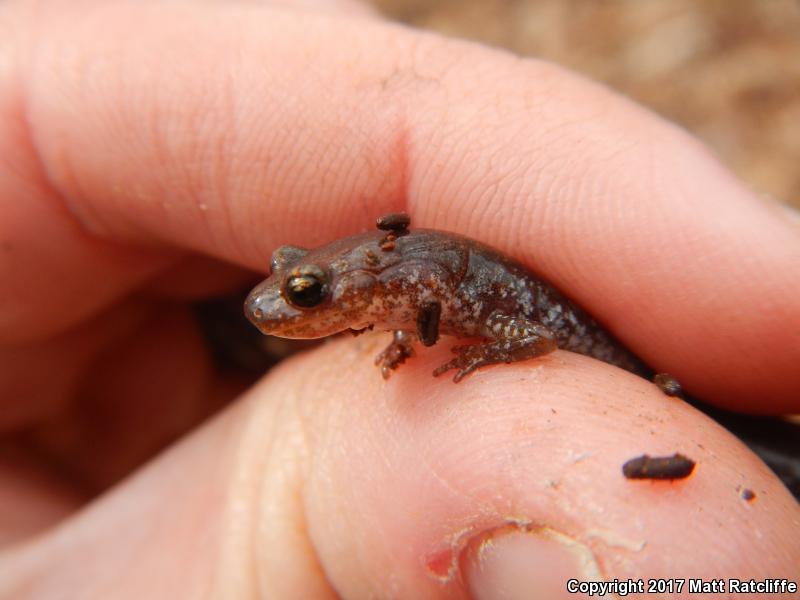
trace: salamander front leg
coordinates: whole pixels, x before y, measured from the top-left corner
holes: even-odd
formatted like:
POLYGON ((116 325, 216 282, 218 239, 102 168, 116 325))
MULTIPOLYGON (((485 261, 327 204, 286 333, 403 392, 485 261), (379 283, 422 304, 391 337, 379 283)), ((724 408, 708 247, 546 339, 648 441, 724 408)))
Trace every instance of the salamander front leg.
POLYGON ((414 339, 414 334, 407 331, 397 330, 393 332, 393 340, 382 352, 378 354, 375 360, 375 364, 381 366, 381 373, 384 379, 388 379, 391 374, 391 371, 397 369, 409 357, 414 355, 413 345, 414 339))
POLYGON ((489 338, 488 342, 455 347, 451 350, 458 356, 434 370, 433 375, 438 376, 452 369, 458 370, 452 379, 456 383, 478 368, 486 365, 515 362, 548 354, 557 348, 556 336, 549 328, 535 321, 503 315, 493 315, 487 320, 485 336, 489 338))
MULTIPOLYGON (((381 366, 381 372, 384 379, 388 379, 392 370, 396 370, 409 357, 414 356, 413 344, 415 340, 415 334, 409 331, 397 330, 393 332, 393 341, 376 357, 375 364, 381 366)), ((421 304, 416 318, 417 330, 416 336, 424 346, 431 346, 437 342, 439 335, 439 323, 441 311, 441 304, 435 300, 421 304)))

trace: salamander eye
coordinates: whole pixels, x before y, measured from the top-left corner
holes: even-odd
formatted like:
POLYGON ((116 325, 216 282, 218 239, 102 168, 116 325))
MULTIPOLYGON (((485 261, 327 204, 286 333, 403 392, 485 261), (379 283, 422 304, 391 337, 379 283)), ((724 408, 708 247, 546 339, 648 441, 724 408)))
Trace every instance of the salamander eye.
POLYGON ((327 278, 325 272, 316 265, 306 265, 292 271, 283 288, 283 294, 288 303, 298 308, 312 308, 319 305, 326 299, 328 292, 327 278))

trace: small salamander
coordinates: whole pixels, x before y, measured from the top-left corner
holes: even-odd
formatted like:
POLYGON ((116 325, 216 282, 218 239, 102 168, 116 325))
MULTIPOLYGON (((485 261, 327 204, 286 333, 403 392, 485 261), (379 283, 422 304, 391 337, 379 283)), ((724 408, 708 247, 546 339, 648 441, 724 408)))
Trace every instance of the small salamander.
POLYGON ((646 367, 579 307, 510 258, 478 242, 456 234, 432 230, 409 230, 410 220, 406 214, 389 214, 377 220, 378 230, 342 239, 312 251, 288 245, 276 249, 271 258, 271 275, 251 291, 245 302, 245 314, 263 333, 288 338, 320 338, 350 329, 355 333, 373 327, 394 331, 393 340, 376 358, 385 378, 412 354, 415 337, 426 347, 435 344, 441 334, 464 338, 481 338, 479 342, 453 347, 454 358, 433 371, 434 377, 455 369, 455 383, 479 367, 534 358, 560 348, 593 357, 642 375, 649 373, 646 367))

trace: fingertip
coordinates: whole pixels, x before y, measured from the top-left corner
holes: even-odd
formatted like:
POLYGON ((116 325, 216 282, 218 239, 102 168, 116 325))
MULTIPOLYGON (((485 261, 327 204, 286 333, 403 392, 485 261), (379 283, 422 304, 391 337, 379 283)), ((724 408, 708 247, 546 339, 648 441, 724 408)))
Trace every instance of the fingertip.
MULTIPOLYGON (((533 553, 539 552, 542 532, 574 548, 581 547, 605 579, 679 570, 704 577, 759 576, 787 568, 800 557, 795 531, 800 521, 797 504, 765 465, 721 427, 679 400, 665 396, 651 383, 600 362, 562 351, 539 359, 481 369, 457 384, 429 373, 450 356, 446 342, 421 351, 384 382, 370 360, 383 342, 377 334, 330 343, 281 370, 280 378, 303 375, 308 407, 309 455, 317 462, 306 483, 309 535, 336 589, 355 596, 390 584, 383 575, 390 569, 415 594, 436 594, 465 584, 460 571, 475 545, 502 530, 535 537, 533 553), (666 456, 679 452, 697 463, 690 477, 668 481, 638 481, 625 478, 621 465, 637 455, 666 456), (787 559, 777 564, 771 559, 742 560, 737 552, 721 555, 710 550, 720 545, 748 549, 748 556, 775 556, 776 547, 787 559), (370 548, 363 563, 339 560, 356 547, 370 548), (758 494, 758 505, 742 497, 745 488, 758 494), (753 540, 748 531, 765 531, 763 538, 753 540), (741 524, 720 529, 719 522, 741 524)), ((490 577, 506 572, 497 564, 490 577)))

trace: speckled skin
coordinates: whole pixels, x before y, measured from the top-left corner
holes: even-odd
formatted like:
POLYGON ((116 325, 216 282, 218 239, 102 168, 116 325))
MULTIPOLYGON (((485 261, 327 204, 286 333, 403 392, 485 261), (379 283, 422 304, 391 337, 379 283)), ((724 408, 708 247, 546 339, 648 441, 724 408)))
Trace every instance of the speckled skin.
POLYGON ((373 326, 396 332, 392 343, 377 358, 385 377, 412 353, 411 344, 416 336, 427 346, 436 342, 440 333, 462 338, 482 338, 479 342, 453 348, 456 358, 435 370, 434 376, 456 368, 455 382, 482 365, 521 360, 546 354, 557 347, 590 356, 638 373, 644 373, 643 365, 576 305, 513 260, 480 243, 455 234, 431 230, 405 230, 406 222, 389 215, 378 220, 384 230, 352 236, 311 251, 289 246, 280 247, 272 256, 272 275, 252 290, 245 303, 245 314, 263 333, 290 338, 319 338, 349 329, 358 330, 373 326), (312 282, 321 282, 320 304, 312 307, 293 306, 285 288, 293 277, 302 277, 304 273, 314 273, 312 282))

